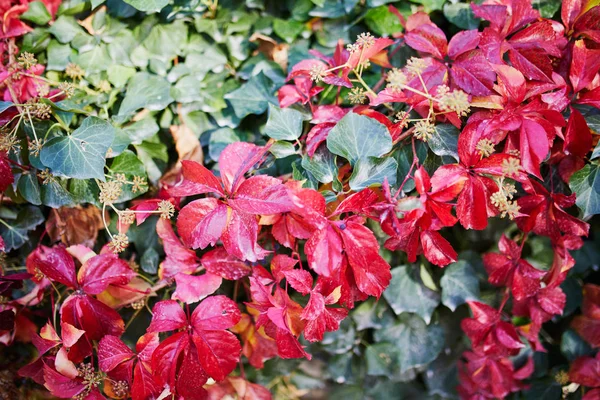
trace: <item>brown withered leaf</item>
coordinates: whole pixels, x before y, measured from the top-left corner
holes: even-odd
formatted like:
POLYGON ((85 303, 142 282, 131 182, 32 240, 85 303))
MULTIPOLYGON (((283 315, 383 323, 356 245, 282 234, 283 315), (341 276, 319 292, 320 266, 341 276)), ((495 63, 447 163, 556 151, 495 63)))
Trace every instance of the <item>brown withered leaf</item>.
POLYGON ((172 125, 170 129, 178 156, 178 160, 176 164, 171 167, 161 178, 161 182, 168 184, 173 184, 178 180, 181 169, 181 160, 190 160, 203 164, 203 152, 199 140, 191 129, 187 125, 183 124, 184 125, 172 125))
POLYGON ((258 44, 257 52, 264 54, 269 59, 277 63, 285 71, 287 71, 289 45, 286 43, 278 43, 272 38, 257 32, 256 32, 250 37, 249 41, 258 44))
POLYGON ((90 248, 94 246, 98 235, 98 231, 104 228, 100 209, 92 205, 84 206, 78 206, 72 208, 64 207, 52 210, 46 224, 46 229, 50 237, 54 241, 60 241, 68 246, 80 244, 90 248))

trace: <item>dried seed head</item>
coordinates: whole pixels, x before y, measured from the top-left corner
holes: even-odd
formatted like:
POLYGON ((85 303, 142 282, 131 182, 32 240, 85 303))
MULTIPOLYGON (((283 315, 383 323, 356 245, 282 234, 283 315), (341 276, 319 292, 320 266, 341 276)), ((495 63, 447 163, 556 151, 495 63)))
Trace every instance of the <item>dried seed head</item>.
POLYGON ((386 79, 388 83, 386 87, 392 91, 397 92, 401 91, 403 86, 407 84, 407 77, 404 72, 399 69, 395 68, 389 71, 386 79))
POLYGON ((70 78, 74 80, 78 80, 82 79, 85 75, 85 71, 78 65, 74 63, 70 63, 66 66, 65 71, 66 75, 70 77, 70 78))
POLYGON ((46 185, 50 183, 55 181, 56 178, 53 175, 47 167, 46 169, 39 172, 38 172, 37 176, 41 179, 42 179, 42 184, 46 185))
POLYGON ((400 124, 400 128, 406 128, 408 125, 408 118, 409 114, 405 111, 400 111, 396 113, 395 117, 394 122, 400 124))
POLYGON ((26 70, 30 69, 31 68, 37 64, 37 61, 33 54, 28 52, 23 52, 18 58, 18 63, 20 67, 26 70))
POLYGON ((460 116, 466 116, 470 111, 470 105, 468 95, 464 91, 460 90, 454 90, 450 92, 446 90, 441 92, 439 90, 443 86, 440 86, 436 98, 440 107, 443 111, 450 112, 456 112, 460 116))
POLYGON ((131 224, 135 221, 135 213, 128 209, 123 211, 119 212, 119 222, 122 224, 130 225, 131 224))
POLYGON ((7 132, 0 132, 0 152, 6 152, 17 151, 19 147, 19 140, 17 137, 16 132, 9 133, 7 132))
POLYGON ((421 74, 424 69, 426 68, 426 64, 424 60, 420 58, 415 57, 411 57, 407 62, 406 67, 407 70, 412 73, 416 75, 417 75, 421 74))
POLYGON ((511 157, 511 158, 503 160, 502 165, 502 173, 507 177, 516 176, 521 170, 520 162, 518 158, 511 157))
POLYGON ((435 126, 428 120, 420 120, 415 123, 414 128, 414 137, 425 142, 427 142, 435 132, 435 126))
POLYGON ((127 183, 127 179, 125 174, 121 173, 118 173, 113 176, 113 180, 119 183, 123 184, 127 183))
POLYGON ((104 204, 111 204, 115 202, 121 196, 122 192, 122 184, 117 181, 110 181, 106 182, 102 182, 99 184, 100 188, 99 201, 104 204))
POLYGON ((126 398, 129 392, 129 387, 127 382, 125 381, 117 381, 112 385, 112 389, 115 396, 115 397, 120 398, 126 398))
POLYGON ((111 242, 109 244, 109 248, 115 253, 120 253, 125 250, 128 246, 129 242, 127 235, 123 233, 119 233, 113 237, 111 242))
POLYGON ((358 87, 354 87, 350 92, 348 96, 349 101, 354 104, 362 104, 366 99, 366 95, 363 89, 358 87))
POLYGON ((365 49, 369 48, 375 44, 375 38, 371 35, 370 31, 365 33, 361 33, 361 34, 357 36, 356 44, 358 44, 361 48, 365 49))
POLYGON ((69 98, 73 96, 76 88, 74 84, 70 82, 61 82, 58 86, 59 90, 61 90, 67 98, 69 98))
POLYGON ((98 85, 97 87, 100 92, 106 93, 110 92, 111 88, 111 84, 106 80, 101 80, 98 85))
POLYGON ((141 299, 134 301, 136 302, 131 303, 131 308, 135 310, 139 310, 143 308, 146 304, 146 300, 143 298, 141 299))
POLYGON ((311 80, 317 83, 323 80, 323 79, 327 74, 326 70, 323 65, 316 65, 311 68, 309 72, 311 80))
POLYGON ((174 216, 175 209, 174 205, 170 202, 166 200, 161 200, 163 201, 159 202, 157 210, 160 212, 160 217, 164 219, 170 219, 174 216))
POLYGON ((133 177, 133 181, 131 190, 134 194, 135 193, 139 191, 142 191, 147 188, 147 185, 146 178, 137 175, 133 177))
POLYGON ((555 374, 554 379, 557 383, 563 386, 567 385, 570 381, 569 375, 567 371, 561 370, 555 374))
POLYGON ((494 153, 494 143, 489 139, 485 138, 480 140, 479 141, 476 146, 476 151, 480 154, 481 158, 489 157, 490 155, 494 153))

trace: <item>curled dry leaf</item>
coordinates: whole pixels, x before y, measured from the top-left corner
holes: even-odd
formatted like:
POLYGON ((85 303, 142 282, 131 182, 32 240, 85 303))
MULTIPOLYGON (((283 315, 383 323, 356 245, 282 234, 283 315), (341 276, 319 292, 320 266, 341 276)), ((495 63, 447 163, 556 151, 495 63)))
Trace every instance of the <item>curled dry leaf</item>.
POLYGON ((162 182, 171 184, 177 182, 180 174, 182 164, 181 163, 182 160, 188 160, 195 161, 202 164, 204 159, 201 145, 198 138, 190 128, 186 125, 171 125, 170 130, 171 134, 175 143, 175 147, 178 155, 178 161, 165 173, 161 179, 162 182))
POLYGON ((93 205, 83 206, 79 205, 73 208, 67 207, 62 207, 58 209, 52 209, 49 217, 46 223, 46 229, 49 235, 54 242, 60 241, 67 246, 82 244, 87 247, 93 247, 96 241, 99 230, 103 229, 102 217, 100 209, 93 205))
POLYGON ((285 71, 287 70, 289 45, 286 43, 277 43, 277 41, 267 36, 257 32, 256 32, 250 37, 249 41, 258 44, 257 52, 263 54, 276 63, 285 71))

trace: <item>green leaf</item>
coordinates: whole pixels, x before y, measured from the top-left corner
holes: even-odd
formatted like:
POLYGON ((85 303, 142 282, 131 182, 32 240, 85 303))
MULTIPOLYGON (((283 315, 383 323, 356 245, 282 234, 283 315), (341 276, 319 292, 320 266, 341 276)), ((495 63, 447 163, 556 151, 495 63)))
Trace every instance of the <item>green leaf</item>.
POLYGON ((373 376, 390 376, 395 374, 399 369, 399 362, 400 350, 393 344, 384 342, 367 346, 365 350, 364 357, 367 367, 367 374, 373 376))
POLYGON ((45 218, 39 208, 31 206, 29 206, 20 210, 15 220, 13 221, 0 220, 0 235, 3 239, 5 244, 5 248, 7 252, 20 247, 29 240, 27 235, 28 231, 32 230, 40 224, 44 222, 45 218))
POLYGON ((13 106, 14 104, 11 102, 4 101, 0 101, 0 113, 1 113, 13 106))
POLYGON ((40 187, 35 173, 27 172, 28 173, 23 173, 19 179, 17 186, 18 190, 22 197, 30 203, 36 205, 40 205, 42 204, 40 187))
POLYGON ((370 30, 376 34, 382 36, 390 36, 395 33, 401 32, 403 28, 397 16, 389 11, 388 6, 383 5, 378 7, 369 9, 365 16, 365 21, 370 30))
POLYGON ((71 135, 53 138, 43 147, 40 156, 41 162, 52 170, 52 174, 57 174, 72 178, 84 179, 95 178, 104 181, 104 169, 106 153, 112 142, 115 135, 115 128, 108 122, 96 117, 88 117, 83 122, 71 135))
POLYGON ((459 160, 458 153, 458 139, 459 129, 450 124, 435 125, 435 131, 431 137, 427 142, 433 153, 441 157, 444 156, 449 156, 458 161, 459 160))
POLYGON ((108 53, 106 45, 95 45, 90 51, 80 52, 75 58, 75 63, 84 69, 87 75, 102 72, 107 70, 112 63, 112 61, 108 53))
POLYGON ((337 123, 330 132, 327 138, 327 148, 334 154, 344 157, 354 166, 359 160, 371 157, 380 157, 389 152, 392 147, 392 141, 389 133, 387 127, 374 119, 365 116, 350 112, 337 123))
POLYGON ((132 6, 138 10, 143 12, 150 13, 158 12, 168 4, 169 4, 169 0, 124 0, 124 2, 132 6))
POLYGON ((534 9, 539 10, 542 17, 545 18, 552 18, 557 12, 561 5, 561 0, 532 0, 532 4, 534 9))
POLYGON ((443 328, 436 324, 427 325, 421 318, 415 315, 407 314, 403 314, 395 325, 376 331, 375 336, 375 341, 387 342, 395 345, 399 352, 398 359, 400 366, 400 372, 403 373, 413 368, 420 368, 425 366, 437 358, 443 348, 445 340, 445 334, 443 328))
POLYGON ((571 362, 577 358, 582 356, 591 355, 593 351, 589 344, 582 339, 574 330, 568 329, 563 334, 560 343, 560 348, 563 355, 571 362))
POLYGON ((153 111, 157 111, 162 110, 168 106, 173 100, 170 94, 170 84, 164 78, 144 72, 139 72, 130 79, 125 97, 120 105, 119 112, 115 119, 118 121, 123 122, 138 109, 143 108, 153 111))
POLYGON ((335 163, 335 159, 331 152, 321 145, 314 154, 312 158, 307 155, 303 156, 301 166, 307 171, 313 175, 315 179, 322 183, 329 183, 336 179, 337 179, 337 167, 335 163))
POLYGON ((187 42, 188 30, 184 20, 180 19, 168 24, 158 24, 153 27, 148 35, 143 42, 143 46, 148 50, 148 54, 152 57, 166 62, 171 60, 181 53, 187 42))
POLYGON ((304 114, 299 111, 289 108, 282 109, 272 104, 269 104, 269 114, 264 133, 268 136, 276 140, 288 140, 292 141, 298 139, 302 133, 303 123, 306 118, 304 114))
POLYGON ((552 379, 545 379, 547 380, 534 382, 530 384, 528 388, 523 391, 523 400, 536 400, 540 399, 549 400, 560 400, 563 398, 561 385, 552 379))
POLYGON ((444 270, 444 274, 440 282, 442 289, 442 303, 447 306, 450 310, 454 311, 458 306, 472 300, 479 300, 479 283, 474 270, 465 260, 460 260, 448 266, 444 270))
POLYGON ((594 164, 589 164, 572 175, 569 184, 570 188, 576 195, 576 203, 583 213, 583 218, 600 213, 600 179, 598 179, 599 171, 598 165, 594 164))
POLYGON ((446 0, 411 0, 414 2, 420 4, 422 4, 425 12, 427 13, 431 13, 432 11, 441 10, 446 0))
POLYGON ((412 266, 403 265, 395 268, 391 271, 392 277, 390 284, 384 293, 384 297, 395 313, 399 315, 404 312, 409 312, 418 314, 429 324, 432 315, 440 300, 439 294, 423 285, 418 270, 412 266))
POLYGON ((218 161, 220 155, 227 145, 241 140, 239 136, 235 132, 233 129, 225 127, 215 130, 210 133, 209 146, 209 155, 212 160, 218 161))
POLYGON ((67 179, 54 178, 41 186, 41 195, 42 203, 47 206, 53 208, 58 208, 64 206, 71 206, 75 205, 75 199, 67 189, 67 179))
POLYGON ((145 272, 149 274, 156 274, 157 272, 160 259, 160 255, 158 253, 153 247, 148 247, 144 252, 140 260, 141 269, 145 272))
POLYGON ((361 304, 352 311, 351 316, 356 325, 356 329, 359 331, 372 328, 379 329, 390 324, 395 319, 394 315, 385 304, 384 302, 375 302, 373 298, 361 303, 361 304))
POLYGON ((287 20, 276 18, 273 23, 273 29, 276 34, 287 42, 291 44, 304 29, 304 24, 300 22, 291 19, 287 20))
POLYGON ((45 5, 39 1, 35 1, 30 3, 29 2, 29 7, 26 12, 21 15, 21 19, 32 22, 38 25, 45 25, 51 21, 52 17, 45 5))
POLYGON ((68 43, 72 41, 78 33, 83 33, 82 29, 77 23, 74 18, 69 16, 61 15, 54 22, 50 28, 49 31, 59 42, 64 43, 68 43))
POLYGON ((252 77, 248 82, 232 92, 225 95, 225 99, 230 103, 236 116, 241 119, 250 114, 262 114, 267 110, 269 103, 274 104, 278 104, 277 100, 273 94, 266 76, 262 72, 257 75, 252 77))
POLYGON ((397 171, 398 165, 395 159, 391 157, 383 158, 378 158, 371 157, 359 160, 355 165, 349 182, 351 190, 358 191, 371 186, 381 186, 385 178, 387 178, 389 184, 393 187, 396 183, 397 171))
POLYGON ((119 88, 124 87, 127 82, 136 72, 135 68, 112 64, 108 67, 107 72, 108 80, 114 87, 119 88))
POLYGON ((50 70, 60 71, 64 71, 66 67, 74 56, 76 55, 76 51, 71 48, 69 44, 61 44, 56 40, 52 40, 49 45, 47 51, 47 55, 48 59, 47 64, 47 69, 50 70))
POLYGON ((297 153, 294 144, 286 141, 277 141, 268 149, 277 159, 289 157, 297 153))
POLYGON ((146 169, 149 180, 153 183, 158 182, 166 166, 168 159, 168 155, 166 146, 158 140, 157 136, 154 137, 147 140, 138 145, 134 145, 138 157, 143 163, 146 169))
POLYGON ((443 12, 445 17, 453 24, 460 28, 468 30, 477 29, 479 25, 480 21, 478 18, 476 18, 469 3, 456 2, 458 3, 446 3, 443 8, 443 12))
MULTIPOLYGON (((146 171, 144 165, 133 152, 129 150, 126 150, 114 159, 110 165, 109 169, 113 177, 117 174, 124 174, 128 181, 133 181, 134 177, 137 176, 147 179, 146 171)), ((124 184, 122 187, 122 193, 116 202, 119 203, 133 199, 147 192, 148 190, 148 186, 144 186, 135 192, 132 191, 132 185, 128 184, 124 184)))

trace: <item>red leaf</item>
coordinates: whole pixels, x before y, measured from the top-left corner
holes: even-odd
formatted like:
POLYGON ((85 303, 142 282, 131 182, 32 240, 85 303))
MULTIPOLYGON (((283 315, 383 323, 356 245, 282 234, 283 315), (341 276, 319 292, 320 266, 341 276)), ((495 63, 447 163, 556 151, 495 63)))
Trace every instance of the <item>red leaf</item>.
POLYGON ((565 151, 569 152, 569 153, 583 158, 591 150, 593 141, 591 132, 584 117, 577 109, 570 107, 571 114, 568 121, 565 132, 565 151))
POLYGON ((576 359, 571 366, 569 373, 569 377, 572 382, 589 387, 600 387, 600 356, 592 357, 584 356, 576 359))
MULTIPOLYGON (((0 153, 0 192, 4 192, 14 181, 14 177, 12 173, 11 166, 8 160, 6 153, 0 153)), ((0 247, 1 252, 4 249, 3 240, 0 247)))
POLYGON ((244 142, 237 142, 229 145, 221 152, 219 159, 219 166, 222 180, 226 190, 230 193, 235 193, 240 185, 244 180, 244 174, 249 171, 252 167, 260 161, 268 150, 266 147, 260 147, 250 143, 244 142))
POLYGON ((204 254, 201 259, 201 262, 205 269, 212 274, 217 275, 229 280, 238 280, 250 274, 252 271, 251 267, 245 262, 231 255, 222 247, 218 247, 204 254))
POLYGON ((27 264, 31 266, 33 270, 38 269, 50 280, 61 283, 74 289, 78 286, 75 271, 75 264, 70 254, 62 246, 58 245, 51 248, 40 245, 27 257, 27 264))
POLYGON ((199 260, 195 252, 183 246, 174 232, 170 221, 160 218, 156 225, 156 230, 160 239, 162 239, 166 257, 160 264, 159 276, 161 279, 174 277, 178 272, 189 273, 193 273, 199 266, 199 260))
POLYGON ((185 327, 187 324, 187 317, 179 304, 174 300, 165 300, 156 303, 153 308, 153 314, 151 323, 147 330, 149 332, 163 332, 175 330, 185 327))
POLYGON ((247 260, 253 262, 264 258, 268 253, 258 245, 257 240, 259 227, 255 216, 242 213, 230 208, 228 224, 221 238, 223 245, 227 252, 241 260, 247 260))
POLYGON ((115 254, 106 253, 98 255, 91 258, 83 264, 78 273, 78 279, 83 289, 86 293, 91 295, 98 294, 105 290, 110 285, 125 285, 131 281, 137 274, 132 270, 127 262, 121 259, 115 254))
POLYGON ((116 368, 120 364, 131 359, 135 356, 134 352, 117 337, 115 336, 107 335, 102 338, 98 344, 98 365, 101 370, 105 372, 109 372, 116 368))
POLYGON ((379 254, 379 245, 373 233, 367 228, 355 222, 347 222, 345 229, 340 230, 349 264, 352 269, 356 283, 360 291, 366 294, 379 298, 384 289, 388 286, 391 279, 390 267, 379 254))
POLYGON ((263 175, 251 177, 242 183, 237 190, 235 198, 228 201, 231 206, 241 212, 252 214, 264 214, 262 215, 276 214, 290 211, 292 207, 286 188, 279 179, 263 175))
POLYGON ((347 64, 351 69, 356 67, 360 64, 370 59, 374 59, 377 55, 392 44, 395 42, 391 39, 385 38, 377 38, 372 45, 354 52, 350 54, 347 64))
POLYGON ((446 239, 442 237, 439 233, 435 231, 428 230, 422 232, 420 236, 423 252, 428 261, 438 266, 442 267, 457 261, 457 253, 446 239))
POLYGON ((573 91, 577 93, 587 87, 592 81, 600 68, 600 50, 586 48, 584 40, 577 40, 573 45, 572 55, 569 78, 573 87, 573 91))
POLYGON ((132 400, 144 400, 155 397, 160 393, 161 387, 160 387, 151 373, 146 367, 143 362, 138 362, 134 368, 134 376, 133 383, 131 387, 131 392, 132 400))
POLYGON ((287 281, 293 289, 304 295, 306 295, 311 292, 312 288, 313 281, 312 277, 308 271, 296 269, 290 270, 284 270, 283 273, 287 281))
POLYGON ((342 241, 339 235, 332 226, 328 225, 323 229, 316 231, 305 244, 305 251, 309 266, 318 274, 324 276, 333 276, 341 264, 342 258, 342 241))
POLYGON ((214 246, 224 232, 227 223, 228 213, 228 207, 213 198, 205 198, 203 199, 195 200, 183 207, 179 214, 177 221, 178 232, 185 244, 193 249, 200 248, 204 248, 210 245, 214 246))
POLYGON ((179 300, 189 304, 197 302, 214 293, 221 286, 222 280, 220 276, 207 273, 198 276, 190 275, 183 273, 179 273, 175 275, 176 285, 176 289, 172 296, 172 299, 179 300))
POLYGON ((90 296, 82 294, 74 293, 66 299, 61 308, 61 322, 70 324, 77 328, 85 331, 85 336, 92 340, 99 340, 106 335, 120 336, 124 331, 124 323, 120 315, 114 310, 103 303, 90 296))

